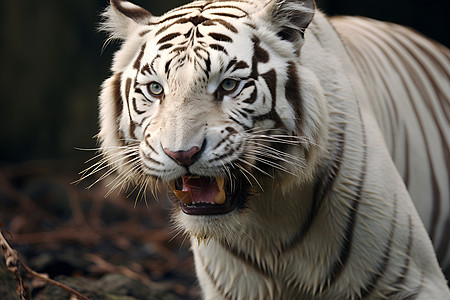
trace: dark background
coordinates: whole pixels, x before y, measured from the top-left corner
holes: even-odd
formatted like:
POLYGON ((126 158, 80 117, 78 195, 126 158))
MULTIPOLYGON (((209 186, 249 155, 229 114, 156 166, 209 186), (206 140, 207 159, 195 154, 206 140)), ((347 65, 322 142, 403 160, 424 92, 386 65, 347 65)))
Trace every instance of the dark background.
MULTIPOLYGON (((105 35, 95 30, 100 20, 99 14, 106 7, 108 0, 78 0, 74 1, 48 0, 2 0, 2 7, 0 11, 0 60, 0 88, 1 94, 0 105, 0 164, 30 160, 57 159, 72 164, 80 164, 92 154, 73 149, 74 147, 89 148, 96 147, 93 137, 97 132, 97 97, 101 82, 108 76, 112 52, 117 48, 117 44, 111 44, 102 52, 105 35)), ((412 0, 320 0, 317 5, 329 15, 344 14, 361 15, 408 25, 448 46, 450 45, 450 20, 447 0, 422 1, 412 0)), ((148 9, 155 15, 161 14, 165 11, 189 1, 173 0, 158 1, 142 0, 134 2, 148 9)))

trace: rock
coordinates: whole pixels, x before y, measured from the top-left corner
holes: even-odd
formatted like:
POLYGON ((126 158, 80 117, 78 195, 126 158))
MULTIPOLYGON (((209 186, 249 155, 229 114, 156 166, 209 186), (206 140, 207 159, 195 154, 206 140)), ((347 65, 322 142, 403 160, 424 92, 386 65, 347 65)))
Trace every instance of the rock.
POLYGON ((0 299, 16 300, 18 297, 16 293, 16 285, 14 277, 7 269, 4 263, 4 262, 3 258, 0 258, 0 299))
MULTIPOLYGON (((169 291, 155 290, 139 282, 120 274, 108 274, 98 280, 94 280, 78 277, 57 276, 56 280, 71 287, 90 299, 94 300, 177 300, 181 299, 175 294, 169 291)), ((70 294, 61 288, 48 284, 44 291, 45 299, 50 300, 70 300, 70 294)))

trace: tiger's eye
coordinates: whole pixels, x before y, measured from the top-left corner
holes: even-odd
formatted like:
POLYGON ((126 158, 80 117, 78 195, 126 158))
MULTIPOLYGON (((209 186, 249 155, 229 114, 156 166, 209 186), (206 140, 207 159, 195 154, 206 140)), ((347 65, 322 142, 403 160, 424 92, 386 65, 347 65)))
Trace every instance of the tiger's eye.
POLYGON ((162 85, 156 82, 150 82, 147 87, 149 92, 154 96, 158 96, 162 95, 163 91, 163 89, 162 85))
POLYGON ((238 86, 238 82, 236 80, 227 78, 221 84, 221 88, 226 92, 230 92, 234 91, 237 87, 238 86))

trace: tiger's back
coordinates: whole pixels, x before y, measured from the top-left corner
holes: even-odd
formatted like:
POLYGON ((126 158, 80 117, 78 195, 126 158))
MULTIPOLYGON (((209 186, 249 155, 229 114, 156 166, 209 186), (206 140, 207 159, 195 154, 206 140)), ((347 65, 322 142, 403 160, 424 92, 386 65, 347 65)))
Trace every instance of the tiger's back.
POLYGON ((335 17, 330 20, 341 37, 364 85, 373 112, 383 133, 387 147, 432 240, 439 260, 447 276, 450 276, 450 250, 449 246, 450 218, 450 153, 449 149, 450 137, 450 50, 408 28, 394 24, 370 19, 354 17, 335 17))

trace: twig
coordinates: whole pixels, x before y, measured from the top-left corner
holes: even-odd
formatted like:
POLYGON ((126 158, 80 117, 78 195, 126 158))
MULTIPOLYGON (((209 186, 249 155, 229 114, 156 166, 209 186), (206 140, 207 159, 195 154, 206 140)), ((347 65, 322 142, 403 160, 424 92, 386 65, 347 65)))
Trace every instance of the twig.
POLYGON ((5 261, 8 269, 14 276, 16 280, 16 291, 21 300, 26 300, 31 298, 28 287, 23 280, 20 274, 19 269, 19 265, 23 268, 25 272, 34 277, 42 281, 47 282, 58 287, 63 289, 82 300, 90 300, 90 299, 68 286, 54 280, 50 279, 47 275, 38 273, 28 267, 20 258, 16 250, 12 249, 0 229, 0 244, 5 261))
POLYGON ((47 282, 65 290, 73 295, 74 295, 80 299, 85 300, 90 300, 89 298, 83 295, 77 291, 68 286, 56 281, 49 278, 44 274, 38 273, 31 269, 26 265, 19 259, 20 264, 27 273, 34 277, 39 279, 40 280, 47 282))
POLYGON ((0 229, 0 246, 2 250, 3 257, 4 257, 7 269, 13 274, 16 282, 16 292, 20 299, 23 300, 31 299, 28 286, 26 284, 23 280, 20 274, 18 263, 18 256, 17 251, 11 248, 9 244, 4 237, 0 229))

